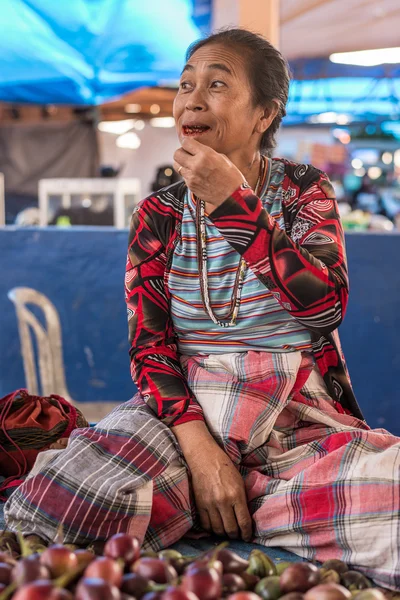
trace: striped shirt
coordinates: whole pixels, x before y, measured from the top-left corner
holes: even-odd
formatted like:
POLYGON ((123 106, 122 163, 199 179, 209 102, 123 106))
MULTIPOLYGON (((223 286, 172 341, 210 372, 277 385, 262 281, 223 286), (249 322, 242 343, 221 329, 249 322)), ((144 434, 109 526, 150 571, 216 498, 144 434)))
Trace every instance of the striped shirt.
MULTIPOLYGON (((171 313, 175 331, 178 339, 179 349, 182 354, 204 354, 237 352, 257 349, 275 352, 287 352, 311 348, 310 332, 285 310, 264 284, 260 282, 251 269, 247 269, 241 296, 241 301, 236 325, 232 327, 221 327, 213 322, 205 311, 201 297, 198 264, 195 215, 196 211, 196 200, 188 190, 185 197, 180 240, 176 245, 168 278, 168 286, 171 297, 171 313)), ((225 239, 207 216, 206 225, 209 293, 213 310, 218 319, 223 320, 229 311, 240 256, 225 239)), ((274 219, 280 228, 285 229, 282 211, 282 183, 284 175, 284 163, 273 159, 270 181, 265 183, 259 195, 264 207, 274 219)))

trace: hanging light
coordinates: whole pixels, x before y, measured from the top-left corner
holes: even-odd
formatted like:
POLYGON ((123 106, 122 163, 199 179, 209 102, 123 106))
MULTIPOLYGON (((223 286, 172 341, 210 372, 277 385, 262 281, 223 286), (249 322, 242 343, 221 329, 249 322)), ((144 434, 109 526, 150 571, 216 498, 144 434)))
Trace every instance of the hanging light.
POLYGON ((161 128, 171 128, 175 126, 175 119, 172 117, 159 117, 157 118, 153 118, 149 121, 151 126, 161 128))
POLYGON ((349 124, 352 120, 351 116, 346 114, 338 114, 336 118, 336 123, 339 125, 345 125, 349 124))
POLYGON ((368 50, 351 52, 332 53, 329 58, 332 63, 355 65, 362 66, 374 66, 384 64, 396 64, 400 62, 400 47, 394 47, 392 48, 385 48, 368 50))
POLYGON ((352 167, 355 169, 360 169, 363 167, 363 163, 361 159, 357 158, 354 158, 351 163, 352 167))
POLYGON ((132 119, 126 119, 128 120, 112 121, 103 121, 98 124, 98 129, 103 132, 111 133, 119 135, 123 134, 127 132, 134 127, 135 121, 132 119))
POLYGON ((134 125, 134 128, 139 131, 143 130, 145 127, 145 122, 142 120, 137 120, 134 125))
POLYGON ((350 133, 346 130, 342 129, 334 129, 333 132, 333 136, 341 142, 341 143, 346 144, 350 143, 351 139, 350 133))
POLYGON ((118 137, 116 141, 116 145, 120 148, 130 149, 132 150, 137 149, 141 146, 141 141, 139 137, 136 133, 132 132, 128 132, 118 137))
POLYGON ((310 116, 307 120, 312 123, 321 123, 323 124, 336 123, 337 121, 336 122, 338 115, 336 112, 326 112, 318 114, 317 114, 310 116))
POLYGON ((359 177, 363 177, 366 173, 366 169, 363 167, 355 170, 355 175, 359 177))
POLYGON ((140 113, 142 109, 142 108, 140 104, 132 103, 126 105, 125 106, 125 112, 128 113, 140 113))
POLYGON ((382 162, 387 165, 391 164, 393 160, 393 156, 391 152, 384 152, 382 155, 382 162))
POLYGON ((382 174, 382 169, 379 167, 373 166, 368 169, 368 176, 372 179, 378 179, 382 174))

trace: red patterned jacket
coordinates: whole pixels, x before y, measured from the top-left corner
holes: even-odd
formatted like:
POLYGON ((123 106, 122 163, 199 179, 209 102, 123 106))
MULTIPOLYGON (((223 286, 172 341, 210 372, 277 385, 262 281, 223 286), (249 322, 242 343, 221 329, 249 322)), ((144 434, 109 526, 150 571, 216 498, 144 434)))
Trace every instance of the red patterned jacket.
MULTIPOLYGON (((348 277, 343 234, 333 189, 326 175, 310 165, 300 165, 284 160, 284 167, 282 207, 286 230, 281 230, 251 188, 242 186, 212 213, 211 220, 228 242, 245 260, 254 273, 289 313, 310 330, 314 355, 329 392, 337 404, 338 409, 363 418, 352 390, 336 330, 344 316, 348 299, 348 277)), ((127 262, 125 290, 128 310, 131 368, 133 379, 143 397, 160 419, 169 425, 176 425, 192 420, 203 419, 202 410, 188 386, 180 364, 177 344, 169 308, 169 295, 166 283, 175 245, 179 239, 186 189, 183 181, 161 190, 142 201, 132 215, 127 262)))

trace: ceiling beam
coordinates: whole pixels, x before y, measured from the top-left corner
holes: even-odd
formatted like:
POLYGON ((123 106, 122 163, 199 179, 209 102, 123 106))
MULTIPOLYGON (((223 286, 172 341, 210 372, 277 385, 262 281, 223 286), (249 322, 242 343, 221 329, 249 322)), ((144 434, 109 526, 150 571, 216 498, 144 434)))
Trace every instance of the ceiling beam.
POLYGON ((273 44, 279 47, 279 4, 280 0, 214 0, 213 11, 213 30, 229 26, 239 26, 261 34, 273 44))

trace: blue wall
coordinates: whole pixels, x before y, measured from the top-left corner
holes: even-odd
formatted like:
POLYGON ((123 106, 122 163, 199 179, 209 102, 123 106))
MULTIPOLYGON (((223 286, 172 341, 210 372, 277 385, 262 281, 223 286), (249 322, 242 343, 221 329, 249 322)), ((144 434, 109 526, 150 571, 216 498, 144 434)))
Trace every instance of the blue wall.
POLYGON ((400 437, 400 270, 399 266, 400 254, 400 233, 390 234, 354 234, 346 235, 346 241, 350 278, 350 300, 344 323, 339 330, 352 381, 358 401, 370 425, 374 427, 385 427, 400 437))
MULTIPOLYGON (((0 231, 0 396, 25 385, 15 308, 6 295, 11 288, 19 286, 31 287, 45 294, 54 304, 59 312, 63 333, 63 348, 67 384, 72 398, 83 402, 104 401, 116 402, 128 399, 135 390, 129 372, 127 333, 123 288, 127 232, 110 228, 32 229, 27 230, 7 228, 0 231)), ((351 295, 347 315, 341 330, 341 336, 356 395, 370 425, 376 427, 386 427, 400 436, 399 386, 400 364, 400 234, 352 234, 347 236, 347 246, 351 283, 351 295)))
POLYGON ((1 324, 0 347, 0 397, 16 388, 24 386, 25 382, 14 306, 6 294, 12 287, 23 286, 31 287, 46 295, 58 309, 62 327, 64 360, 67 385, 72 398, 81 401, 123 401, 131 397, 136 389, 130 377, 129 368, 126 315, 123 286, 127 240, 127 232, 108 228, 74 228, 64 230, 55 228, 22 230, 0 229, 0 314, 1 324))

